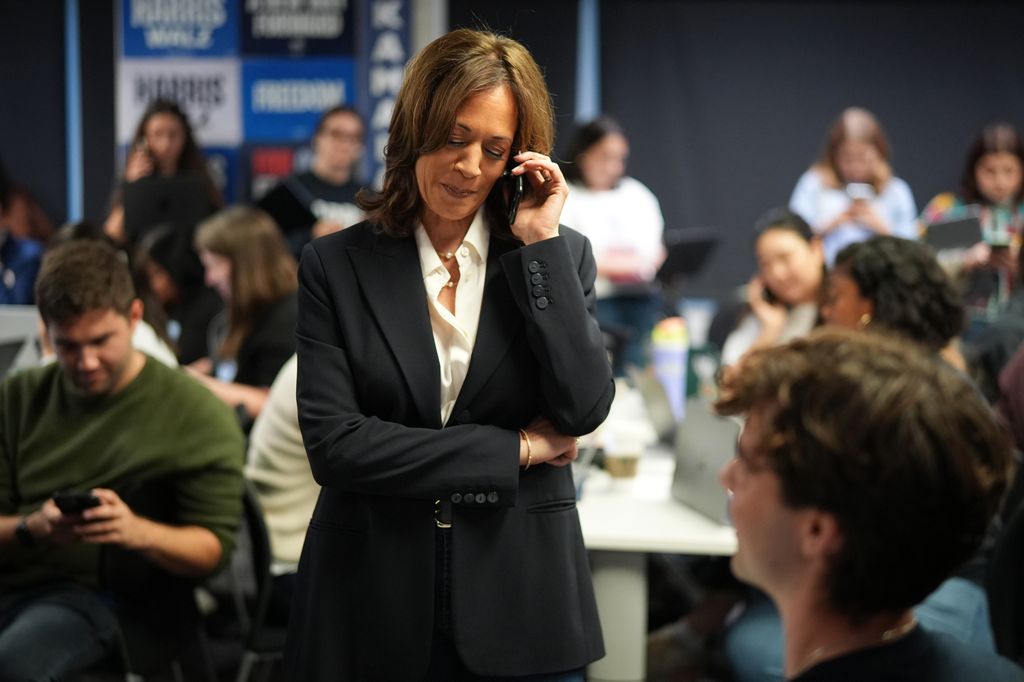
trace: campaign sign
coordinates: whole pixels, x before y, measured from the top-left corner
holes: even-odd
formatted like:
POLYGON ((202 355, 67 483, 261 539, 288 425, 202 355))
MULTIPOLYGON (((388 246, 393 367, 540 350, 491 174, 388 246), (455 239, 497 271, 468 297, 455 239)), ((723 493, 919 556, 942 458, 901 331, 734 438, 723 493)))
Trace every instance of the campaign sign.
POLYGON ((159 98, 173 100, 186 112, 198 143, 205 146, 237 146, 241 141, 241 118, 239 96, 239 62, 233 58, 201 59, 158 59, 123 59, 118 64, 117 140, 120 145, 129 143, 145 109, 152 100, 159 98))
POLYGON ((247 195, 241 198, 246 201, 257 201, 287 176, 308 170, 312 162, 312 151, 307 143, 280 143, 269 145, 246 145, 243 149, 243 168, 247 175, 242 189, 247 195))
POLYGON ((381 187, 384 169, 384 149, 387 143, 389 125, 397 94, 403 82, 405 65, 410 56, 410 0, 363 0, 361 11, 361 31, 360 48, 357 60, 360 68, 358 96, 355 98, 368 125, 366 140, 367 153, 363 156, 363 177, 371 179, 372 186, 381 187))
POLYGON ((354 52, 354 30, 352 0, 247 0, 243 3, 242 28, 242 51, 245 56, 289 55, 293 56, 312 55, 352 56, 354 52))
POLYGON ((121 9, 122 43, 124 56, 223 56, 236 54, 238 48, 239 0, 122 0, 121 9))
POLYGON ((352 104, 355 95, 354 74, 355 67, 352 58, 315 58, 302 60, 284 59, 245 59, 242 64, 244 133, 247 141, 304 141, 310 138, 323 111, 339 104, 352 104))
POLYGON ((239 153, 237 148, 221 147, 203 147, 202 152, 206 160, 208 171, 215 185, 221 191, 226 205, 230 205, 238 201, 240 184, 239 173, 239 153))

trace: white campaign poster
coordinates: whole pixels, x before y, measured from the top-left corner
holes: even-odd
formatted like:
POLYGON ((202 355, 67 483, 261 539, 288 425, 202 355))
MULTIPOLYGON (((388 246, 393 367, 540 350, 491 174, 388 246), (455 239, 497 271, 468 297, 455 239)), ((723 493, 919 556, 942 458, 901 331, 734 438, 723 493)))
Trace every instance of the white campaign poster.
POLYGON ((129 143, 142 114, 150 101, 159 97, 176 101, 187 114, 200 146, 237 146, 242 142, 240 64, 238 58, 123 58, 118 65, 117 118, 117 140, 121 146, 129 143))

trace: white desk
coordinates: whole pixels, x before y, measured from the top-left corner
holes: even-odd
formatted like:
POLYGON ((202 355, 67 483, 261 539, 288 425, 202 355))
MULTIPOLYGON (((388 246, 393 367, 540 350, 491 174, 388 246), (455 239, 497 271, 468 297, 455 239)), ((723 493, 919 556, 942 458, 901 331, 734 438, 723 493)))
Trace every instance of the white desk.
POLYGON ((731 555, 736 549, 735 533, 731 527, 718 524, 671 498, 670 491, 674 463, 670 454, 663 451, 650 451, 641 459, 637 478, 625 481, 610 480, 603 472, 592 474, 585 480, 578 508, 585 544, 591 552, 591 567, 607 655, 587 668, 590 681, 638 681, 644 679, 646 648, 647 600, 646 556, 648 552, 700 555, 731 555))

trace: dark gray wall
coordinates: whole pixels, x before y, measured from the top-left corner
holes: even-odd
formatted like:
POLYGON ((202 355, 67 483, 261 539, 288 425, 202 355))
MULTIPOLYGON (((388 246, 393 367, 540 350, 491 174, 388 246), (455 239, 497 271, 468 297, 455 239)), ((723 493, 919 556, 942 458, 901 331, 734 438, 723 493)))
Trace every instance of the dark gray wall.
MULTIPOLYGON (((58 226, 67 219, 66 186, 64 4, 63 0, 34 0, 30 2, 4 2, 0 15, 0 123, 0 159, 13 180, 33 193, 51 220, 58 226)), ((79 26, 81 57, 85 216, 94 220, 104 219, 114 175, 114 73, 113 0, 81 0, 79 26)))
POLYGON ((60 222, 66 213, 64 139, 64 60, 63 3, 56 0, 40 0, 36 2, 5 2, 0 13, 0 99, 0 159, 12 180, 32 191, 51 220, 60 222))
POLYGON ((493 2, 489 0, 450 0, 449 21, 451 28, 486 28, 513 38, 523 43, 530 51, 544 72, 556 114, 556 141, 566 139, 573 129, 576 93, 577 0, 524 0, 520 2, 493 2))
POLYGON ((889 133, 895 171, 910 183, 920 209, 936 192, 955 188, 966 147, 979 127, 996 119, 1021 125, 1024 108, 1024 42, 1020 38, 1024 5, 961 3, 675 2, 652 0, 601 0, 603 87, 604 108, 621 120, 633 141, 630 173, 649 185, 661 201, 668 228, 717 226, 725 241, 692 289, 695 294, 745 280, 753 268, 750 239, 751 227, 762 210, 786 203, 797 178, 816 157, 830 121, 845 107, 858 104, 875 112, 889 133))

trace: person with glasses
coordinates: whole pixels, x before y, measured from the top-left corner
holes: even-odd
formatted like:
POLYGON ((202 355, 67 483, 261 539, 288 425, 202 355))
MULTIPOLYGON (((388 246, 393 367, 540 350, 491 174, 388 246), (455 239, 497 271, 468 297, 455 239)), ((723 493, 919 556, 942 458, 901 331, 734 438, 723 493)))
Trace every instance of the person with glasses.
POLYGON ((326 110, 320 118, 312 141, 313 161, 309 170, 288 176, 259 200, 257 205, 272 216, 283 232, 295 256, 299 256, 304 245, 310 240, 339 230, 361 221, 364 215, 355 204, 355 198, 362 185, 355 179, 355 171, 364 151, 364 123, 357 111, 350 106, 340 105, 326 110))

